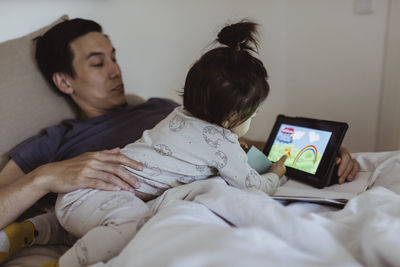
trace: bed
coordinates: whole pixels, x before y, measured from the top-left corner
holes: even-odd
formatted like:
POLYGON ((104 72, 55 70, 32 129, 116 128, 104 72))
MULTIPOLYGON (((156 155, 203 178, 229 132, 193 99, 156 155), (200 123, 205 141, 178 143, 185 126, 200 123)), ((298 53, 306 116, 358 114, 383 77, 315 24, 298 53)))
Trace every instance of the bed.
MULTIPOLYGON (((358 153, 352 155, 360 161, 362 171, 372 172, 376 179, 374 185, 367 191, 351 199, 343 209, 323 205, 296 202, 284 205, 256 190, 240 190, 227 186, 219 177, 186 185, 169 190, 158 198, 148 203, 152 211, 152 215, 142 219, 142 227, 138 233, 118 256, 107 263, 99 263, 93 266, 310 266, 400 266, 400 255, 400 151, 374 153, 358 153)), ((75 116, 72 108, 48 87, 36 69, 32 56, 32 45, 30 40, 45 30, 45 28, 32 34, 0 44, 0 56, 2 60, 0 66, 0 117, 2 140, 0 148, 0 168, 7 162, 7 154, 16 144, 47 126, 54 124, 65 118, 75 116)), ((46 261, 57 258, 68 248, 64 246, 33 246, 18 253, 2 266, 39 266, 46 261)), ((141 100, 134 96, 130 96, 129 102, 135 103, 141 100)))

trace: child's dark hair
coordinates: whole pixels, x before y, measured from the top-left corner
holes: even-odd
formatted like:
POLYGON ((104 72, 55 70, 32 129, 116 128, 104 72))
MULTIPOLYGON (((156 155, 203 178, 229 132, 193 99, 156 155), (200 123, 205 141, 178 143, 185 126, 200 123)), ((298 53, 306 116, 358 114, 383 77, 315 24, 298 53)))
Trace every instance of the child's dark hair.
POLYGON ((232 128, 240 124, 249 118, 257 109, 267 96, 269 91, 269 85, 267 81, 268 75, 263 63, 258 59, 250 54, 257 51, 257 24, 250 21, 243 21, 225 27, 219 32, 217 41, 224 46, 217 47, 207 52, 191 67, 186 78, 183 95, 183 105, 192 115, 206 121, 220 125, 227 121, 229 122, 228 128, 232 128))
POLYGON ((73 57, 73 53, 70 47, 70 43, 76 39, 90 32, 98 32, 102 33, 102 27, 97 23, 91 20, 76 18, 78 19, 67 20, 60 23, 51 28, 44 34, 36 39, 36 49, 35 56, 37 64, 42 74, 47 81, 53 88, 57 89, 57 88, 52 79, 54 73, 61 72, 73 77, 76 75, 72 65, 73 57))

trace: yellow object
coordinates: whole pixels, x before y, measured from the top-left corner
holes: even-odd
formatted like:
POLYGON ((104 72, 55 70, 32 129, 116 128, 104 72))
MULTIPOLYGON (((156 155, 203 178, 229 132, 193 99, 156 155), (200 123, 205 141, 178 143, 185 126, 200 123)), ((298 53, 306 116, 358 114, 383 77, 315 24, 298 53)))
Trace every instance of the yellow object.
POLYGON ((18 223, 13 223, 7 226, 0 231, 0 264, 10 257, 12 255, 21 249, 30 245, 34 242, 35 230, 33 224, 28 221, 18 223))
POLYGON ((59 262, 57 261, 51 261, 47 262, 40 266, 43 267, 59 267, 59 262))

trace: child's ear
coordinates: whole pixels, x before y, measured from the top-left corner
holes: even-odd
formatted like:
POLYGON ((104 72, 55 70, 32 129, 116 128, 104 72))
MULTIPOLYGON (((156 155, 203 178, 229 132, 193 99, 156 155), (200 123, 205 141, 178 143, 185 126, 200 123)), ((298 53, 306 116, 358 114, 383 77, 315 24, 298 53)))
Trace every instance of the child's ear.
POLYGON ((72 86, 69 80, 69 76, 67 74, 59 72, 55 73, 54 73, 52 78, 54 83, 60 91, 66 94, 71 95, 74 91, 72 86))

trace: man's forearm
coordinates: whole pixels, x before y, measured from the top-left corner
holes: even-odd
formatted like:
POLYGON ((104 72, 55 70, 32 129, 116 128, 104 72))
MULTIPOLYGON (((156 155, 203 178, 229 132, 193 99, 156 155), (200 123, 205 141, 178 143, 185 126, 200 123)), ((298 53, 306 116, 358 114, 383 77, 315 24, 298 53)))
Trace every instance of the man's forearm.
POLYGON ((11 223, 43 196, 47 193, 40 188, 40 186, 30 174, 21 177, 14 182, 0 188, 0 229, 11 223))

